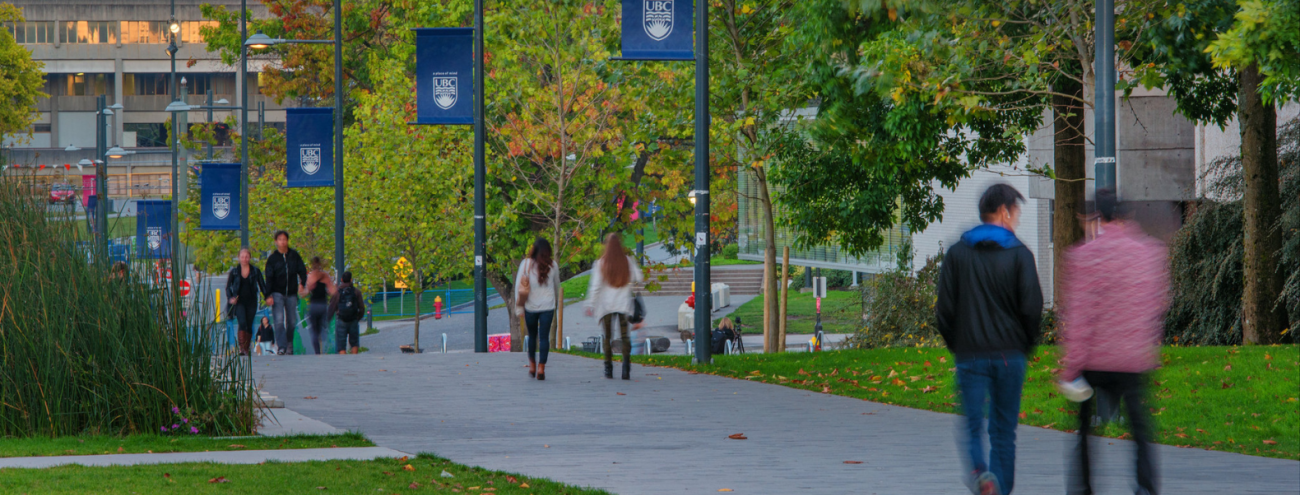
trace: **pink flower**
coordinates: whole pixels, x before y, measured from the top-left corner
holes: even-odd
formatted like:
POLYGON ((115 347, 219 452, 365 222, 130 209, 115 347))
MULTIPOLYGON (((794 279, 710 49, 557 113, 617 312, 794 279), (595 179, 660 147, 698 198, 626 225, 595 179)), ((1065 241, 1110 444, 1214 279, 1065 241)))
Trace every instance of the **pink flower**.
POLYGON ((177 407, 173 407, 172 409, 173 413, 178 414, 179 414, 179 408, 177 407))
POLYGON ((162 432, 167 432, 168 430, 166 426, 165 426, 160 427, 160 428, 162 432))
POLYGON ((187 424, 188 423, 188 419, 186 418, 182 418, 182 422, 187 424))
POLYGON ((199 431, 196 427, 191 427, 190 430, 192 434, 196 434, 200 432, 199 431))
POLYGON ((174 424, 170 427, 173 429, 175 429, 179 428, 179 426, 178 424, 174 424))

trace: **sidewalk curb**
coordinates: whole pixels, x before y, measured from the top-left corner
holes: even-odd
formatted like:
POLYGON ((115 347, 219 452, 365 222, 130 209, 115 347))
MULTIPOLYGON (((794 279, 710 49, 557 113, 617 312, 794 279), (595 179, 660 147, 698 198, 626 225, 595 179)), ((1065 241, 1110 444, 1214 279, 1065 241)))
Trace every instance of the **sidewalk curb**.
POLYGON ((153 454, 121 454, 0 458, 0 468, 46 468, 67 465, 96 466, 121 466, 202 462, 209 462, 225 464, 257 464, 268 461, 287 462, 301 462, 317 460, 372 460, 378 458, 396 458, 410 455, 399 451, 383 447, 352 447, 348 448, 334 448, 191 452, 153 454))

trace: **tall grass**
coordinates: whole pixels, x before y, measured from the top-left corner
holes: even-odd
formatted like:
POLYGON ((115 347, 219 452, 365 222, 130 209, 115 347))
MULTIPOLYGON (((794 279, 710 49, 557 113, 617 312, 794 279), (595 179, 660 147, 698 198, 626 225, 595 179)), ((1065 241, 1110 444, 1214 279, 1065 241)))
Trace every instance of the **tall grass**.
POLYGON ((77 243, 74 230, 85 226, 65 215, 48 215, 42 197, 34 196, 22 178, 0 178, 0 436, 17 437, 155 432, 178 421, 175 407, 204 434, 247 434, 256 424, 248 363, 225 353, 224 331, 212 323, 212 294, 199 294, 189 299, 177 297, 170 286, 152 280, 153 260, 132 260, 127 278, 113 277, 101 247, 77 243))

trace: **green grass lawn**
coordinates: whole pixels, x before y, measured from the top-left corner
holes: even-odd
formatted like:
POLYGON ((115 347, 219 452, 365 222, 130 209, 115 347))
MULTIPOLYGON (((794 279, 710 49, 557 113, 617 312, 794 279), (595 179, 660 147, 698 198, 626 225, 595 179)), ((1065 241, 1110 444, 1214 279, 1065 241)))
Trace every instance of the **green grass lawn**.
MULTIPOLYGON (((422 295, 420 303, 421 314, 431 314, 434 310, 434 303, 435 297, 442 297, 444 311, 453 306, 473 301, 473 281, 458 280, 429 289, 422 295), (449 287, 452 291, 450 297, 445 292, 449 287)), ((399 295, 393 292, 388 293, 387 307, 381 298, 375 301, 373 293, 367 293, 368 303, 375 315, 373 320, 380 321, 415 317, 415 297, 413 292, 408 290, 399 295)), ((489 296, 494 292, 489 289, 489 296)))
POLYGON ((65 466, 42 469, 0 469, 0 493, 78 494, 86 493, 139 494, 173 493, 178 494, 234 493, 260 494, 375 493, 466 493, 595 495, 609 493, 601 490, 578 488, 543 479, 527 477, 463 466, 431 455, 422 455, 409 459, 379 459, 371 461, 317 461, 298 463, 267 462, 263 464, 235 465, 192 463, 106 467, 65 466), (453 477, 443 476, 444 471, 453 477))
MULTIPOLYGON (((851 333, 860 326, 860 294, 855 291, 828 291, 827 298, 822 301, 822 328, 827 333, 851 333)), ((787 310, 787 334, 813 334, 816 318, 816 305, 811 293, 802 293, 792 290, 789 295, 787 310)), ((743 334, 762 334, 763 297, 758 296, 739 306, 730 316, 733 320, 739 316, 743 323, 743 334)), ((715 328, 718 320, 714 319, 715 328)))
POLYGON ((335 435, 300 435, 281 437, 241 437, 217 438, 202 436, 167 436, 151 434, 123 436, 87 436, 48 438, 0 438, 0 457, 79 455, 190 452, 351 447, 367 447, 375 445, 361 434, 349 432, 335 435))
POLYGON ((564 299, 567 301, 578 299, 585 299, 590 281, 590 275, 583 275, 581 276, 573 277, 561 283, 564 299))
MULTIPOLYGON (((643 243, 648 246, 653 243, 658 242, 659 238, 654 224, 644 224, 644 236, 643 243)), ((636 242, 636 231, 633 229, 623 232, 623 243, 625 248, 630 252, 635 252, 636 242)))
MULTIPOLYGON (((131 217, 124 216, 120 217, 111 217, 107 219, 110 238, 131 237, 136 235, 136 217, 131 217)), ((90 238, 87 228, 86 220, 73 220, 74 228, 72 229, 75 241, 88 241, 90 238)))
MULTIPOLYGON (((1148 406, 1152 410, 1157 443, 1300 460, 1300 345, 1231 347, 1163 347, 1162 366, 1152 376, 1148 406)), ((954 360, 945 348, 889 348, 811 353, 756 354, 714 357, 713 366, 690 366, 690 356, 633 356, 634 362, 762 382, 926 410, 957 413, 959 399, 954 388, 954 360)), ((1020 424, 1072 432, 1077 426, 1077 405, 1059 396, 1054 386, 1059 354, 1056 347, 1039 347, 1032 356, 1025 384, 1020 424)), ((1096 431, 1103 436, 1128 439, 1127 429, 1112 423, 1096 431)))

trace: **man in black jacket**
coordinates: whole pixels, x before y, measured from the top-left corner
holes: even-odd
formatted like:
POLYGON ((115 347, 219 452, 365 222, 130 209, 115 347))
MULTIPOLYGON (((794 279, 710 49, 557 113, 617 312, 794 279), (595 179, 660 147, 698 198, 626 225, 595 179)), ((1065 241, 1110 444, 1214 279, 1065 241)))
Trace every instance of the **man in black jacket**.
POLYGON ((989 188, 980 199, 979 208, 983 224, 963 234, 960 242, 952 246, 942 261, 936 301, 937 325, 957 363, 957 380, 967 424, 967 445, 974 492, 982 495, 1008 495, 1014 486, 1015 440, 1027 356, 1038 338, 1043 302, 1032 252, 1015 237, 1014 230, 1019 224, 1021 194, 1009 185, 997 184, 989 188), (986 398, 989 402, 988 425, 990 444, 987 463, 983 443, 986 398))
POLYGON ((267 258, 264 272, 269 294, 265 303, 272 308, 272 319, 275 331, 275 337, 278 354, 293 354, 293 341, 298 319, 298 299, 300 288, 306 285, 307 273, 305 264, 297 251, 289 247, 289 234, 281 229, 274 234, 276 248, 267 258))

